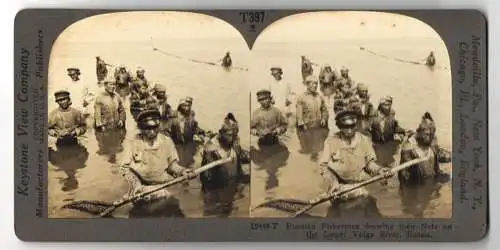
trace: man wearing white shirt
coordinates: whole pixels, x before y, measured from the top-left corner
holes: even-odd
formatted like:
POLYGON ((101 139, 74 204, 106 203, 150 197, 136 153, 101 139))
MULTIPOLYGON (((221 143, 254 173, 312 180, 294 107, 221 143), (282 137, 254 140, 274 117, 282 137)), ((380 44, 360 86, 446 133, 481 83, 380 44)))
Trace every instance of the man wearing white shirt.
POLYGON ((290 106, 291 102, 290 103, 291 88, 289 83, 282 80, 283 70, 279 67, 273 67, 269 70, 271 70, 271 74, 274 78, 274 81, 269 85, 269 89, 273 95, 273 102, 274 106, 278 108, 288 117, 291 112, 290 106))

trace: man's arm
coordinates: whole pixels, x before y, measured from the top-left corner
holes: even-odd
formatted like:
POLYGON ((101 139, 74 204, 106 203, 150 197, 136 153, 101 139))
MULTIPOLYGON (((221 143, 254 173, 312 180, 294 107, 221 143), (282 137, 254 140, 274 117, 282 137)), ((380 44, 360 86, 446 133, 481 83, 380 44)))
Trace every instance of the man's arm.
POLYGON ((328 112, 328 108, 327 108, 325 99, 322 96, 321 99, 321 104, 320 108, 321 114, 321 120, 323 121, 327 121, 329 116, 328 112))
POLYGON ((80 136, 86 133, 86 126, 85 120, 82 113, 80 111, 76 110, 74 110, 75 114, 74 113, 75 118, 75 122, 76 126, 75 131, 76 136, 80 136))
POLYGON ((304 125, 304 121, 303 106, 304 105, 303 98, 302 96, 299 96, 297 100, 296 107, 296 112, 297 126, 299 126, 299 127, 304 125))
POLYGON ((51 137, 52 136, 56 137, 58 132, 57 123, 57 111, 55 110, 49 114, 48 121, 48 133, 51 137))
POLYGON ((278 129, 279 127, 279 134, 284 134, 287 130, 288 126, 288 122, 286 117, 282 111, 278 110, 278 114, 279 118, 278 122, 279 124, 278 129))
POLYGON ((103 125, 102 118, 102 105, 103 105, 102 101, 102 97, 99 95, 98 97, 97 95, 94 105, 94 118, 96 127, 100 127, 103 125))
POLYGON ((116 97, 118 98, 118 108, 119 118, 121 122, 122 120, 123 124, 126 120, 126 115, 122 99, 120 97, 116 97))

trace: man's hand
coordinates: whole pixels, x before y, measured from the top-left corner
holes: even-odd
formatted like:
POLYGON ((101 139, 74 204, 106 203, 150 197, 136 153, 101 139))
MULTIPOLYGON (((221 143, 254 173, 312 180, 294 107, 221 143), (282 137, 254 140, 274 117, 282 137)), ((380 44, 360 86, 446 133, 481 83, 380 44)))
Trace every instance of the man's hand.
POLYGON ((121 120, 119 120, 117 125, 118 125, 119 128, 123 128, 124 124, 125 123, 121 120))
POLYGON ((196 174, 192 169, 186 169, 182 171, 182 175, 184 176, 188 176, 186 177, 190 180, 196 178, 197 175, 196 174))
POLYGON ((320 122, 321 127, 326 127, 327 125, 327 121, 325 120, 321 120, 321 124, 320 122))
POLYGON ((298 125, 297 128, 299 131, 304 131, 305 129, 305 125, 301 124, 303 125, 298 125))
POLYGON ((56 130, 52 130, 52 129, 48 131, 48 135, 52 137, 56 137, 57 138, 59 136, 57 131, 56 130))
POLYGON ((250 135, 257 136, 258 136, 258 132, 257 129, 251 129, 250 133, 252 134, 250 135))
POLYGON ((385 177, 383 178, 388 178, 394 176, 394 173, 390 170, 392 169, 387 168, 383 167, 385 168, 381 168, 378 172, 378 173, 383 175, 385 177))

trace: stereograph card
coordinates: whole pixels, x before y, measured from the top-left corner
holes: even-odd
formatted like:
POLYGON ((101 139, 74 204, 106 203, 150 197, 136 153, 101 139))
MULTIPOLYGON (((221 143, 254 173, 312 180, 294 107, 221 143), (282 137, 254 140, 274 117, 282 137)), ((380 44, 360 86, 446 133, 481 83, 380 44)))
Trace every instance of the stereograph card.
POLYGON ((323 241, 477 241, 486 236, 488 228, 488 202, 487 29, 486 18, 475 10, 111 10, 25 9, 17 14, 15 22, 15 228, 18 238, 27 241, 323 241))

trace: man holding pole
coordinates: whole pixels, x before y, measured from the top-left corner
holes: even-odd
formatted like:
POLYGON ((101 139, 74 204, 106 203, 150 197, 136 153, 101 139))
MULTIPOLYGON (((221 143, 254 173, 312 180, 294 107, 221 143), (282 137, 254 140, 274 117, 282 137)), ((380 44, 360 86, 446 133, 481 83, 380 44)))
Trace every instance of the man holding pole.
MULTIPOLYGON (((126 147, 131 151, 124 153, 124 158, 122 164, 123 174, 130 184, 129 195, 131 196, 152 189, 177 177, 185 175, 191 179, 196 177, 193 170, 183 167, 178 164, 179 160, 175 146, 171 139, 159 133, 160 118, 160 114, 157 109, 142 111, 137 117, 137 124, 140 132, 131 143, 130 147, 126 147)), ((171 196, 167 190, 163 190, 146 197, 146 200, 152 200, 171 196)))
MULTIPOLYGON (((329 138, 327 142, 322 156, 319 162, 322 176, 328 181, 329 187, 329 193, 347 188, 370 178, 370 177, 382 174, 388 177, 395 175, 389 169, 381 167, 375 163, 376 156, 369 138, 355 130, 359 119, 359 113, 349 109, 339 111, 336 115, 335 120, 339 131, 329 138)), ((359 188, 330 201, 333 206, 337 206, 341 203, 351 202, 355 200, 365 200, 369 197, 367 190, 363 188, 359 188)))

